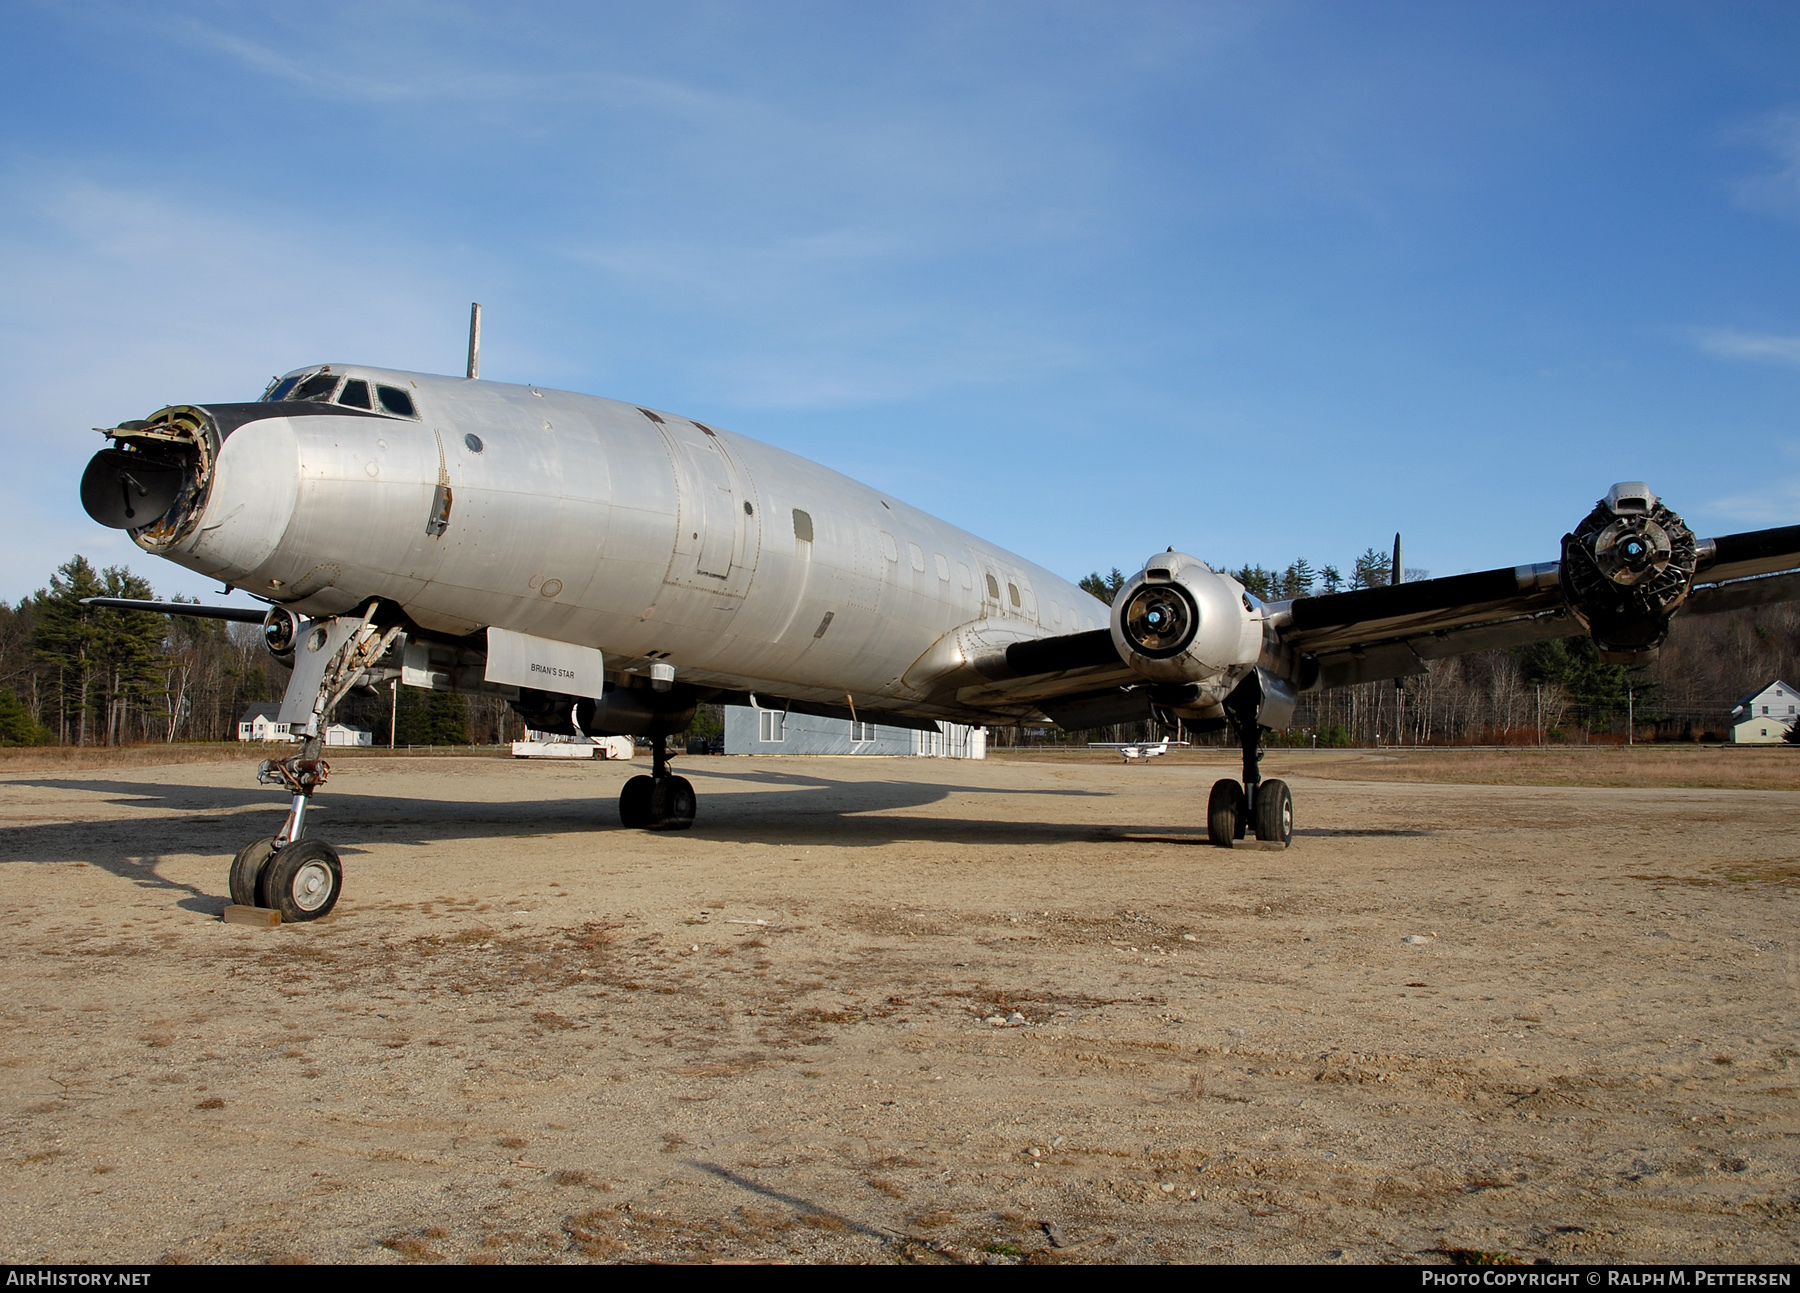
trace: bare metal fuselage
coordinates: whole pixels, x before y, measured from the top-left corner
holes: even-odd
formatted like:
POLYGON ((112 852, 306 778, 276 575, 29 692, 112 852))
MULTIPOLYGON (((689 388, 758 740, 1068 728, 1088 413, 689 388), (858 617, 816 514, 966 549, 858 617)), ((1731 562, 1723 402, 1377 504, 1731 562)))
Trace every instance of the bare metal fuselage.
POLYGON ((824 467, 757 441, 669 414, 597 397, 497 383, 334 365, 332 371, 410 390, 419 417, 309 414, 283 404, 281 415, 244 422, 222 440, 202 504, 174 533, 137 533, 145 550, 317 617, 345 612, 375 597, 395 603, 426 630, 463 635, 488 626, 599 648, 613 668, 634 672, 650 660, 673 665, 683 683, 896 710, 954 713, 912 666, 949 632, 974 623, 991 640, 1024 639, 1104 628, 1109 609, 1069 582, 1011 553, 824 467))

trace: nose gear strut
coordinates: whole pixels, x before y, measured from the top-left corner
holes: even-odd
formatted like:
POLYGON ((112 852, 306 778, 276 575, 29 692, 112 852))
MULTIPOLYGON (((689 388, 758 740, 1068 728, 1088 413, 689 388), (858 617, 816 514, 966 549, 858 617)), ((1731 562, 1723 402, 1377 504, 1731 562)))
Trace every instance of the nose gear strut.
POLYGON ((297 637, 317 653, 338 637, 343 640, 322 666, 303 667, 298 660, 288 693, 310 686, 314 692, 308 718, 300 725, 304 739, 299 753, 285 760, 264 760, 258 770, 259 783, 284 786, 291 794, 290 811, 277 835, 249 843, 234 859, 229 876, 233 903, 277 910, 285 921, 319 920, 333 909, 341 891, 342 871, 339 856, 328 843, 303 837, 311 796, 329 779, 330 765, 321 757, 325 730, 336 707, 364 673, 386 653, 401 630, 399 625, 383 630, 373 623, 380 603, 372 602, 360 619, 349 616, 302 622, 297 637))

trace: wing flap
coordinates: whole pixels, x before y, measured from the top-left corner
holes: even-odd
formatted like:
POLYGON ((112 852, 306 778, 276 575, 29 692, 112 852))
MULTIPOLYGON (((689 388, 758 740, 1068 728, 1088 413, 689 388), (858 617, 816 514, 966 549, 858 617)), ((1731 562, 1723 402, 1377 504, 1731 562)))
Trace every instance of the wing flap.
POLYGON ((1282 627, 1282 639, 1299 652, 1320 655, 1391 639, 1410 637, 1558 609, 1563 605, 1556 563, 1545 563, 1296 599, 1288 607, 1282 627))

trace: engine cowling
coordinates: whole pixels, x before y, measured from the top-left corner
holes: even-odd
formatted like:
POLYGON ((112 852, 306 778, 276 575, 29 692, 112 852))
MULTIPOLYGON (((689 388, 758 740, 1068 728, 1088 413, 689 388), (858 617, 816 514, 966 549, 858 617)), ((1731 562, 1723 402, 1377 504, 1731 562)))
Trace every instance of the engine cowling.
POLYGON ((1227 677, 1256 662, 1263 648, 1264 611, 1248 597, 1240 584, 1187 554, 1168 552, 1152 558, 1139 573, 1129 579, 1114 598, 1110 627, 1114 645, 1128 665, 1149 680, 1171 683, 1198 683, 1227 677))
POLYGON ((1591 632, 1603 662, 1632 665, 1653 661, 1666 637, 1670 618, 1691 593, 1699 549, 1693 531, 1642 482, 1617 483, 1563 542, 1560 581, 1572 613, 1591 632))

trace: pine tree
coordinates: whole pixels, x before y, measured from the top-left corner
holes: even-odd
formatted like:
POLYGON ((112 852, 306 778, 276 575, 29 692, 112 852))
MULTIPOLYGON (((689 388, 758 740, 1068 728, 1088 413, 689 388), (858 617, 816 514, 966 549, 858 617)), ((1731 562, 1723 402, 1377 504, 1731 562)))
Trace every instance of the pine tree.
POLYGON ((1103 576, 1097 571, 1092 572, 1077 582, 1080 588, 1109 606, 1127 578, 1116 565, 1107 576, 1103 576))
POLYGON ((1392 565, 1392 556, 1381 552, 1371 547, 1355 560, 1351 587, 1359 589, 1382 587, 1389 585, 1392 565))
POLYGON ((0 746, 38 745, 49 742, 53 735, 35 720, 28 709, 10 689, 0 688, 0 746))

